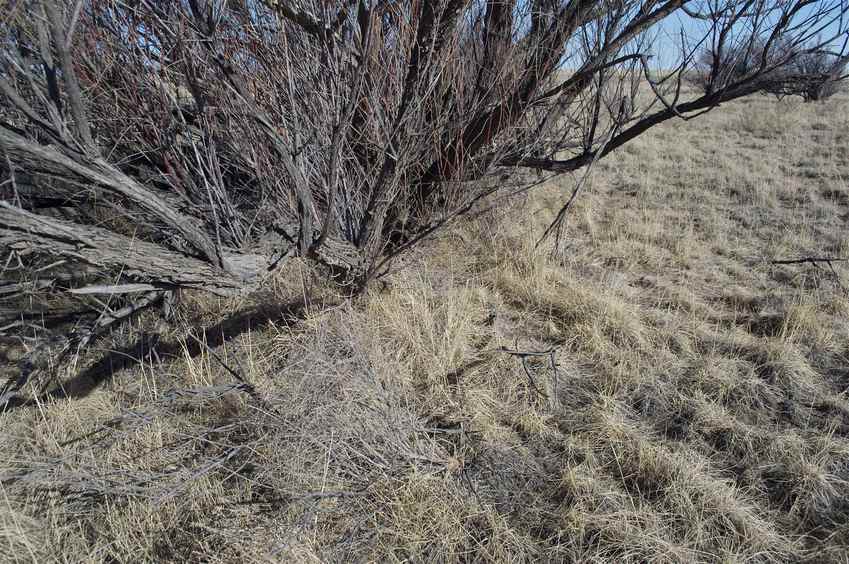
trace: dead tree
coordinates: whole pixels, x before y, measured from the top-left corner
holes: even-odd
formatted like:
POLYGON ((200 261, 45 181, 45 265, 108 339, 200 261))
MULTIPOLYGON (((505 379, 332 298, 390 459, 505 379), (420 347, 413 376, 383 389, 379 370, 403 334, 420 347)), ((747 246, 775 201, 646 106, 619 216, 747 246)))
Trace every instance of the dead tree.
MULTIPOLYGON (((52 348, 50 358, 69 354, 178 287, 226 294, 249 292, 293 256, 303 257, 341 282, 360 289, 398 255, 495 194, 515 194, 533 186, 520 169, 562 174, 585 168, 665 120, 691 118, 731 100, 756 92, 759 79, 793 64, 798 52, 784 47, 804 44, 809 52, 830 48, 846 55, 846 0, 262 0, 1 0, 0 23, 0 245, 5 262, 0 296, 49 301, 58 295, 73 295, 79 308, 75 333, 52 348), (706 44, 716 55, 704 94, 688 95, 681 82, 706 44), (751 51, 759 46, 759 62, 743 75, 728 71, 735 62, 723 53, 751 51), (669 33, 674 22, 683 22, 679 34, 669 33)), ((2 331, 36 346, 45 332, 29 323, 19 301, 4 300, 2 331)), ((14 394, 29 377, 24 373, 5 392, 14 394)))

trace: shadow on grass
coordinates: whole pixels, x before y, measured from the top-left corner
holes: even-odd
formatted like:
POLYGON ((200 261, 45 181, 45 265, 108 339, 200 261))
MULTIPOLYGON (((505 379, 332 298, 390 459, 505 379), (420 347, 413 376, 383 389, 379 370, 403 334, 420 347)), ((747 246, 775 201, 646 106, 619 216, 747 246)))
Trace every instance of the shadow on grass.
POLYGON ((232 315, 220 322, 204 329, 190 338, 171 340, 164 340, 160 334, 144 334, 129 346, 110 351, 97 361, 66 382, 37 399, 14 398, 5 405, 5 410, 31 406, 45 399, 78 399, 86 397, 121 371, 142 363, 149 359, 161 361, 171 360, 187 354, 191 357, 197 357, 206 347, 215 348, 238 337, 248 331, 269 322, 290 322, 302 319, 309 305, 300 300, 283 304, 271 304, 252 307, 232 315))

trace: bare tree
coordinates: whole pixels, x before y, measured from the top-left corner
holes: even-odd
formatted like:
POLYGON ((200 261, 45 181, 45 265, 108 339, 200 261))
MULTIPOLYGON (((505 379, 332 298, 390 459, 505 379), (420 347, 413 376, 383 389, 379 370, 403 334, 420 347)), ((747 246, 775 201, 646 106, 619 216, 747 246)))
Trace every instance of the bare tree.
MULTIPOLYGON (((534 185, 517 168, 560 174, 580 170, 670 118, 688 120, 725 102, 756 92, 762 78, 796 63, 800 54, 831 50, 846 56, 846 0, 337 0, 4 0, 0 18, 0 175, 0 246, 5 258, 3 295, 29 299, 71 295, 83 304, 74 334, 51 346, 51 358, 66 356, 178 287, 226 294, 252 291, 274 268, 285 268, 287 257, 301 256, 355 289, 364 287, 398 255, 495 194, 516 194, 534 185), (681 83, 705 46, 714 54, 703 93, 691 97, 681 83), (733 72, 735 54, 756 52, 759 60, 743 74, 733 72)), ((43 341, 17 304, 2 312, 4 334, 43 341)), ((39 369, 27 368, 6 390, 9 398, 39 369)), ((577 191, 571 196, 550 233, 556 234, 577 191)))

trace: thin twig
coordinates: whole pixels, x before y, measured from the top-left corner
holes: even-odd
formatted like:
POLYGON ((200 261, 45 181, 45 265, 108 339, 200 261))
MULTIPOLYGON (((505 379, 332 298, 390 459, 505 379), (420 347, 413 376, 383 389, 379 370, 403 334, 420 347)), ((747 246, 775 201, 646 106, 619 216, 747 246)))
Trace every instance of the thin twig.
POLYGON ((189 335, 200 345, 204 347, 212 357, 216 361, 235 378, 243 385, 243 390, 265 410, 275 415, 280 416, 276 409, 259 394, 253 384, 248 381, 243 373, 244 371, 237 359, 238 371, 232 368, 203 340, 190 333, 189 335))
POLYGON ((833 264, 835 262, 844 262, 849 261, 847 258, 835 257, 804 257, 796 259, 773 260, 770 264, 779 265, 810 264, 819 269, 819 263, 825 263, 829 268, 833 275, 838 286, 845 294, 849 295, 849 290, 844 286, 838 273, 833 264))
POLYGON ((549 395, 538 388, 527 364, 528 357, 548 357, 553 376, 554 398, 557 398, 558 386, 558 373, 556 365, 556 354, 557 348, 553 347, 542 351, 531 351, 511 350, 504 347, 499 347, 494 351, 514 356, 519 357, 523 369, 533 389, 540 395, 549 399, 549 395))
POLYGON ((282 496, 274 498, 262 499, 254 499, 231 502, 222 502, 217 505, 269 505, 286 504, 298 501, 358 497, 366 495, 368 486, 360 490, 346 491, 308 492, 292 496, 282 496))
POLYGON ((849 261, 847 258, 833 257, 804 257, 802 258, 770 261, 770 264, 781 265, 785 265, 809 263, 812 264, 823 263, 842 262, 849 261))

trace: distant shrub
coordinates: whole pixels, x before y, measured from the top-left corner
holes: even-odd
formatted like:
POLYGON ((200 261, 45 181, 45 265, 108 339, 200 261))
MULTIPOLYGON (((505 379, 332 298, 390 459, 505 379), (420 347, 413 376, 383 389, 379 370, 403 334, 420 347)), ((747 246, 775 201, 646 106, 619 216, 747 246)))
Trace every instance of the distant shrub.
POLYGON ((801 96, 805 102, 824 100, 832 96, 840 90, 840 84, 845 75, 849 59, 825 50, 781 44, 771 45, 765 56, 765 44, 756 43, 739 46, 717 53, 709 49, 704 50, 699 57, 691 81, 707 94, 736 86, 777 96, 801 96))
POLYGON ((827 99, 837 93, 840 89, 840 80, 846 74, 847 60, 826 52, 813 52, 800 55, 795 62, 797 72, 800 79, 796 87, 796 91, 790 93, 801 95, 805 101, 814 101, 827 99))

